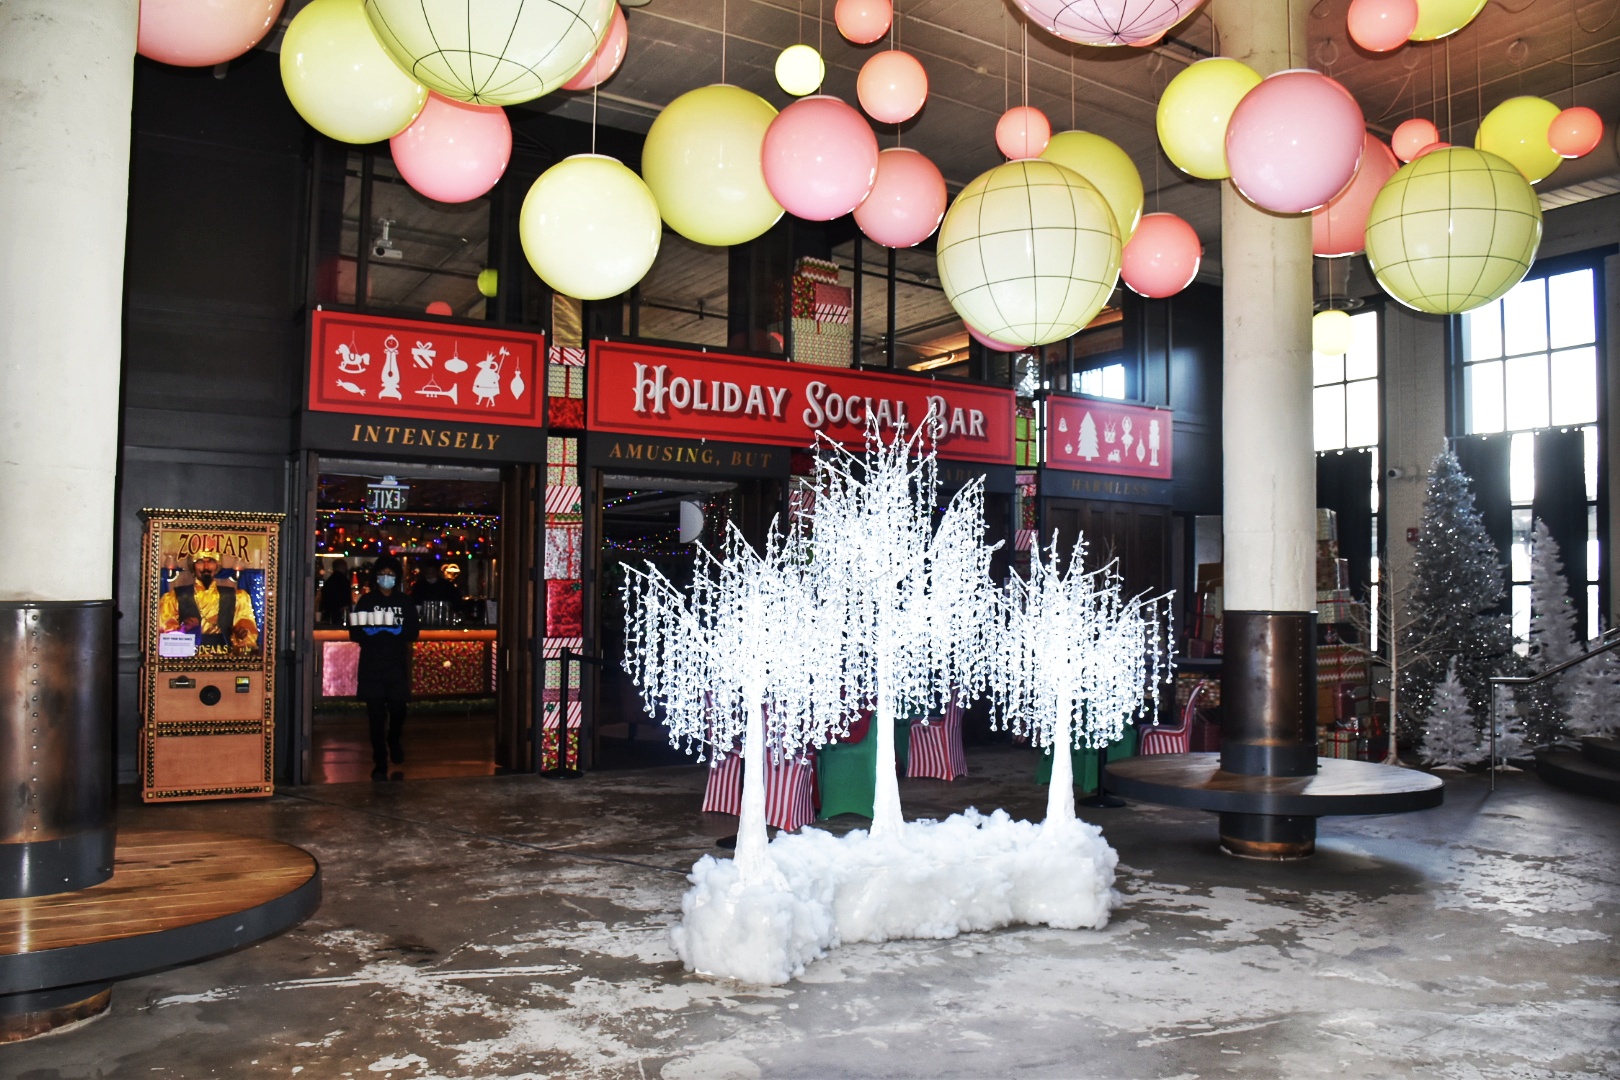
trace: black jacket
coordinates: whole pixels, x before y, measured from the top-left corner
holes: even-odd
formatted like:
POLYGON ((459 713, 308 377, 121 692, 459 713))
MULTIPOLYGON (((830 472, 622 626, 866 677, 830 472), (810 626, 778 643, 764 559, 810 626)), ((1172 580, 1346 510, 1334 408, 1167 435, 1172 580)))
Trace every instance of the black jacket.
POLYGON ((367 593, 353 606, 354 613, 392 608, 395 612, 395 627, 350 626, 350 638, 361 645, 357 676, 357 696, 362 699, 408 699, 411 686, 411 663, 412 643, 418 638, 419 628, 415 605, 407 594, 397 589, 385 597, 378 589, 367 593))

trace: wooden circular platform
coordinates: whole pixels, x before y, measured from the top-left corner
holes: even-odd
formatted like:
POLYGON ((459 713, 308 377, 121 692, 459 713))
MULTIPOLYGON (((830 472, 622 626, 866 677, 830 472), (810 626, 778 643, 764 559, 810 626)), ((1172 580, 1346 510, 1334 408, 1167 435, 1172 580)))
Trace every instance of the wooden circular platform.
POLYGON ((0 901, 0 1003, 18 1004, 38 994, 41 1002, 61 988, 107 983, 157 969, 193 962, 268 938, 300 922, 314 912, 320 901, 320 871, 315 859, 300 848, 270 840, 217 832, 120 830, 117 839, 112 878, 88 889, 55 895, 0 901))
POLYGON ((1106 765, 1106 785, 1110 791, 1136 800, 1216 812, 1285 816, 1333 816, 1401 813, 1439 806, 1443 800, 1443 780, 1430 774, 1394 766, 1330 758, 1318 758, 1318 772, 1313 776, 1277 777, 1238 774, 1222 771, 1218 752, 1137 756, 1106 765))

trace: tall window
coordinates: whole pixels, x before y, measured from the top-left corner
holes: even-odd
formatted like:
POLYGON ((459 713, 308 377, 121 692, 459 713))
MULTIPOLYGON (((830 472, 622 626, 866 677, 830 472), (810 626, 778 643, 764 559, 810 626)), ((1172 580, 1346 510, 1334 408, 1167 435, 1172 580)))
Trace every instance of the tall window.
POLYGON ((1313 354, 1315 448, 1318 452, 1357 447, 1376 447, 1379 441, 1379 316, 1377 310, 1368 310, 1350 316, 1353 334, 1350 348, 1342 355, 1313 354))
POLYGON ((1126 369, 1124 363, 1112 363, 1080 371, 1078 375, 1078 388, 1080 393, 1098 397, 1124 400, 1127 396, 1126 379, 1126 369))
POLYGON ((1599 415, 1597 280, 1592 267, 1525 280, 1499 300, 1463 316, 1463 416, 1466 434, 1511 433, 1509 495, 1512 508, 1512 621, 1516 637, 1527 638, 1530 618, 1530 539, 1536 503, 1546 504, 1546 492, 1538 499, 1538 489, 1560 481, 1568 489, 1571 477, 1537 477, 1537 434, 1580 432, 1584 442, 1583 480, 1567 498, 1584 500, 1586 535, 1561 538, 1567 557, 1570 544, 1585 542, 1584 581, 1570 581, 1572 595, 1585 584, 1588 637, 1598 632, 1600 571, 1598 495, 1599 415))

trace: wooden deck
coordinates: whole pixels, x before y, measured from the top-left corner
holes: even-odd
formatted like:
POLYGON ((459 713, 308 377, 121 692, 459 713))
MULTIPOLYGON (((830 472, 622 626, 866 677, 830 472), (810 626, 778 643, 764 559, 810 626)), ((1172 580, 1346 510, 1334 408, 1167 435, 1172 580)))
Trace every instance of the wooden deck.
POLYGON ((315 910, 320 900, 320 872, 315 859, 300 848, 270 840, 217 832, 126 830, 118 834, 113 877, 84 891, 0 902, 0 995, 23 994, 83 983, 107 982, 163 967, 192 962, 270 937, 300 922, 315 910))
POLYGON ((1350 760, 1318 758, 1318 772, 1312 776, 1278 777, 1239 774, 1222 771, 1218 752, 1140 756, 1109 763, 1106 772, 1108 789, 1127 798, 1217 812, 1274 815, 1327 816, 1400 813, 1440 806, 1443 798, 1443 780, 1422 771, 1350 760))

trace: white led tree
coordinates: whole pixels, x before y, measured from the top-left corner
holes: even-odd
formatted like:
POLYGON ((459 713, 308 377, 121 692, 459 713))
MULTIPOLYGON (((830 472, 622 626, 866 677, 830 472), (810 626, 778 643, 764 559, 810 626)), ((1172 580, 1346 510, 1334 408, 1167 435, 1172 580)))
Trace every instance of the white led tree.
POLYGON ((1001 718, 1016 732, 1027 736, 1033 745, 1052 749, 1054 756, 1045 821, 1056 829, 1075 820, 1071 749, 1078 746, 1101 748, 1119 739, 1127 722, 1158 707, 1169 631, 1169 595, 1122 597, 1122 581, 1113 562, 1088 572, 1084 566, 1086 549, 1083 539, 1077 541, 1066 568, 1060 571, 1056 535, 1044 552, 1038 544, 1032 551, 1027 581, 1013 575, 1003 592, 1006 622, 993 684, 1001 718))
POLYGON ((864 456, 825 441, 819 448, 814 479, 815 498, 809 533, 814 556, 810 568, 822 616, 841 632, 825 641, 837 658, 846 703, 874 709, 877 764, 872 836, 899 834, 904 827, 895 764, 894 728, 898 717, 919 710, 942 711, 953 694, 968 701, 984 692, 997 629, 995 591, 988 572, 994 547, 984 542, 983 481, 975 479, 956 493, 935 522, 938 478, 930 421, 913 433, 883 442, 875 425, 868 426, 864 456))
POLYGON ((1438 768, 1458 768, 1481 761, 1485 754, 1465 690, 1457 675, 1456 663, 1454 659, 1448 665, 1445 678, 1433 689, 1432 702, 1425 726, 1422 744, 1424 761, 1438 768))
POLYGON ((660 711, 673 741, 688 748, 707 747, 714 753, 730 753, 741 739, 744 767, 736 858, 739 880, 745 885, 780 882, 768 855, 765 816, 765 754, 795 755, 848 725, 850 711, 837 696, 836 654, 821 641, 825 621, 819 618, 802 533, 794 525, 784 534, 773 525, 761 552, 756 552, 733 525, 729 528, 719 557, 699 546, 693 584, 687 593, 675 587, 657 568, 627 569, 624 597, 627 616, 625 667, 640 690, 649 712, 660 711))

